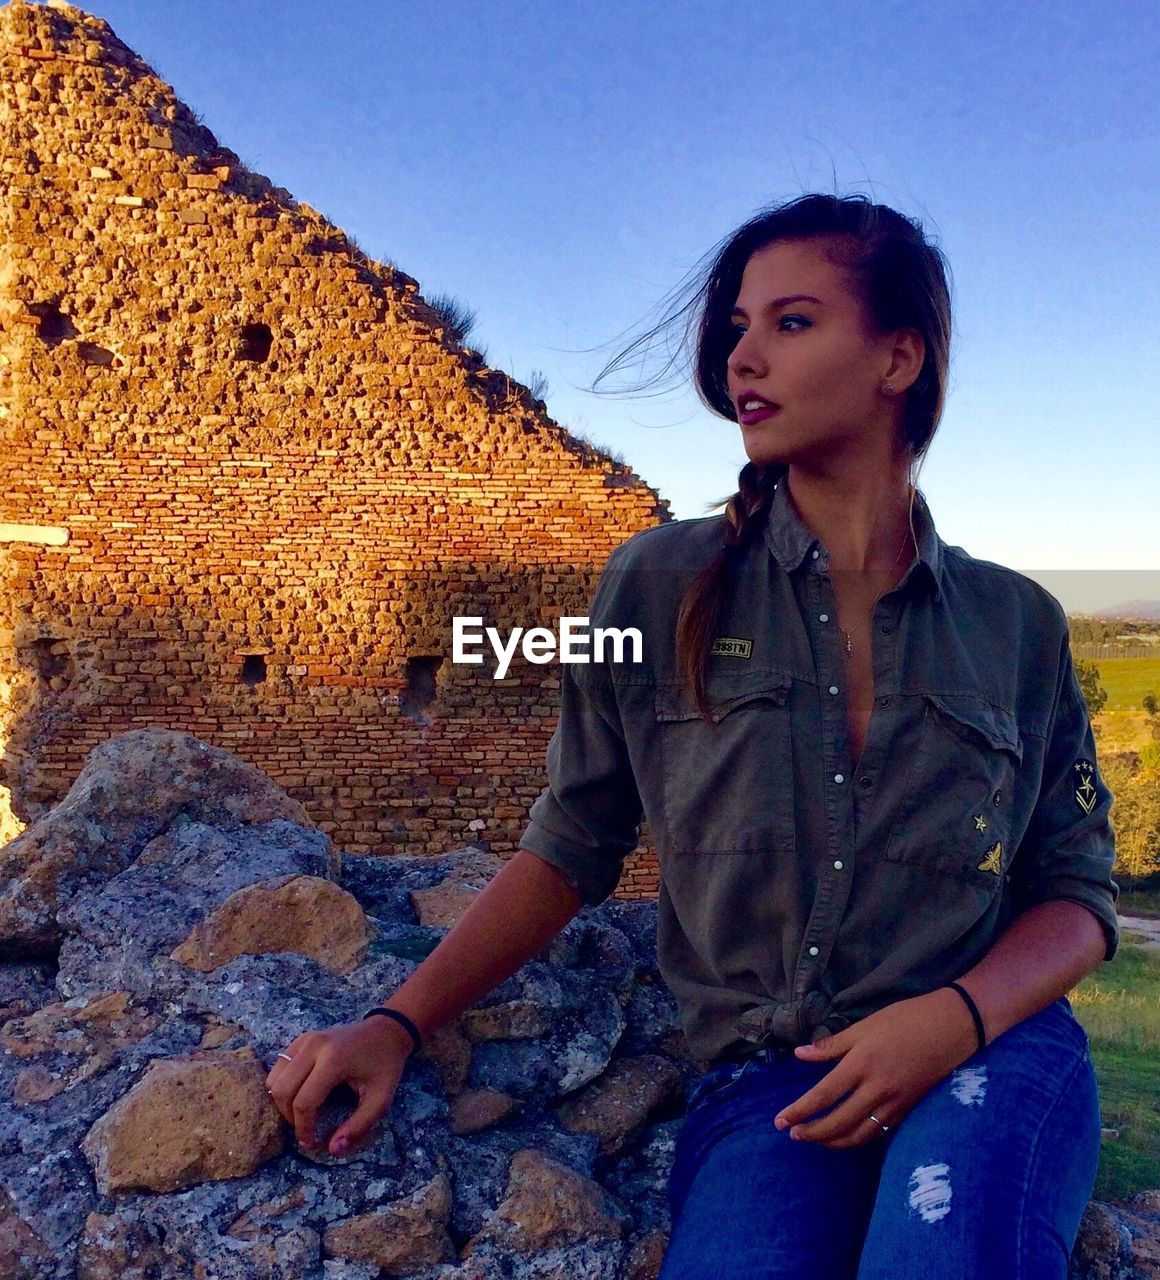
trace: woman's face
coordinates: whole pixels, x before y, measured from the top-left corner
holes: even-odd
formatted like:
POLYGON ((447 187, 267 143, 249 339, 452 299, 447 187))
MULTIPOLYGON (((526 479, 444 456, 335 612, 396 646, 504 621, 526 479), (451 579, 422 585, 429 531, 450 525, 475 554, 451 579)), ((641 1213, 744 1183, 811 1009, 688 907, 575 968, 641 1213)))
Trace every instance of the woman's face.
POLYGON ((825 257, 821 241, 779 241, 753 253, 745 268, 732 319, 738 339, 727 361, 727 383, 749 459, 755 463, 819 461, 837 453, 863 454, 891 444, 895 428, 893 406, 881 389, 890 372, 894 335, 876 335, 846 272, 825 257), (777 407, 747 414, 742 396, 750 390, 777 407))

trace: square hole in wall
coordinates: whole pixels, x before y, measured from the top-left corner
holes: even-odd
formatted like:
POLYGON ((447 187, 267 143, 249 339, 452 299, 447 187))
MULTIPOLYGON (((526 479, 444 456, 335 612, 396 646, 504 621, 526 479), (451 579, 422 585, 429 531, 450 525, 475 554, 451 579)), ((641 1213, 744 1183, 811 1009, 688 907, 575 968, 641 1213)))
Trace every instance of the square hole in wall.
POLYGON ((256 323, 242 326, 237 343, 237 358, 254 362, 265 362, 268 358, 272 344, 272 332, 266 324, 256 323))
POLYGON ((245 654, 243 658, 243 664, 241 676, 241 682, 245 685, 250 687, 265 681, 267 672, 265 656, 261 654, 245 654))
POLYGON ((399 706, 403 714, 425 720, 436 699, 436 678, 443 661, 442 655, 417 655, 406 659, 404 673, 406 685, 399 693, 399 706))
POLYGON ((32 649, 38 675, 43 680, 47 681, 67 674, 69 669, 69 658, 66 642, 54 637, 41 637, 32 641, 32 649))

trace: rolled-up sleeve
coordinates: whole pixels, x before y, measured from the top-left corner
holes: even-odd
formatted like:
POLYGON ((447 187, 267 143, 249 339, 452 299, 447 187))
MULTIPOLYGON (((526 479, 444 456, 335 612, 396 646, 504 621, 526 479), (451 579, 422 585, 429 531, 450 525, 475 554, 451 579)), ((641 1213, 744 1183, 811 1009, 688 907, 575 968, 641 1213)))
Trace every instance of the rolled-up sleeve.
POLYGON ((1120 889, 1110 874, 1115 860, 1115 837, 1109 814, 1114 798, 1099 773, 1093 732, 1065 633, 1056 703, 1048 734, 1040 792, 1027 832, 1013 861, 1011 887, 1017 912, 1053 898, 1075 901, 1092 911, 1103 927, 1106 940, 1105 960, 1112 960, 1120 941, 1116 907, 1120 889))
MULTIPOLYGON (((529 809, 529 822, 519 845, 559 868, 588 904, 594 906, 608 898, 619 884, 625 858, 637 848, 643 809, 626 744, 614 687, 605 663, 562 663, 560 716, 547 750, 548 785, 529 809)), ((615 569, 623 545, 610 555, 589 608, 590 632, 615 620, 608 610, 618 577, 615 569)))

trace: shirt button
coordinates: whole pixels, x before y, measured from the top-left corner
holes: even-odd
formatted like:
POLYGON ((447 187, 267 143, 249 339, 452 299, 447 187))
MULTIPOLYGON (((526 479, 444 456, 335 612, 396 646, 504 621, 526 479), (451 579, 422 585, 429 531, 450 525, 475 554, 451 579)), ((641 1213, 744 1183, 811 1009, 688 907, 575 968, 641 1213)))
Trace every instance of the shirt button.
POLYGON ((839 690, 838 686, 830 686, 829 689, 830 694, 834 695, 838 694, 839 690))
POLYGON ((887 696, 883 696, 878 699, 878 705, 884 707, 889 706, 890 698, 887 696))
POLYGON ((880 628, 881 634, 890 634, 892 629, 890 625, 883 624, 880 628))
POLYGON ((815 956, 819 953, 819 949, 815 946, 811 946, 809 949, 809 953, 811 956, 815 956))
POLYGON ((828 621, 828 614, 824 613, 819 615, 819 621, 823 622, 823 623, 828 621))
POLYGON ((835 860, 833 864, 835 869, 842 869, 844 864, 842 860, 835 860))
POLYGON ((834 775, 834 782, 841 784, 844 780, 844 775, 839 773, 834 775))
POLYGON ((814 550, 812 553, 812 559, 818 559, 820 554, 818 550, 814 550))

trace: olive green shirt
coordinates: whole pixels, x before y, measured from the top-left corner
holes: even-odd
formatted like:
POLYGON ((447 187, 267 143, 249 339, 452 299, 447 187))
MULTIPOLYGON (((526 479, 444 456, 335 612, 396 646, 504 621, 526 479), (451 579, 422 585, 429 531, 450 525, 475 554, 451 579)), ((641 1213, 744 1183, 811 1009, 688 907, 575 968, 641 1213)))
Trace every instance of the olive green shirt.
POLYGON ((521 846, 559 868, 592 906, 611 895, 646 818, 659 859, 658 967, 675 997, 691 1052, 705 1061, 761 1044, 808 1044, 900 999, 935 990, 976 965, 1018 913, 1039 902, 1066 898, 1089 909, 1104 927, 1108 960, 1118 947, 1111 794, 1098 772, 1093 734, 1072 662, 1065 613, 1053 596, 1029 578, 941 541, 921 492, 913 504, 918 555, 898 585, 878 598, 872 617, 874 703, 861 759, 850 759, 843 652, 827 549, 803 522, 782 482, 776 489, 764 533, 740 554, 736 584, 716 632, 707 679, 713 722, 699 719, 690 691, 677 677, 674 629, 683 590, 723 542, 724 516, 673 522, 634 534, 610 555, 592 600, 589 627, 637 627, 643 635, 643 659, 562 664, 560 718, 547 755, 549 785, 532 806, 521 846))

